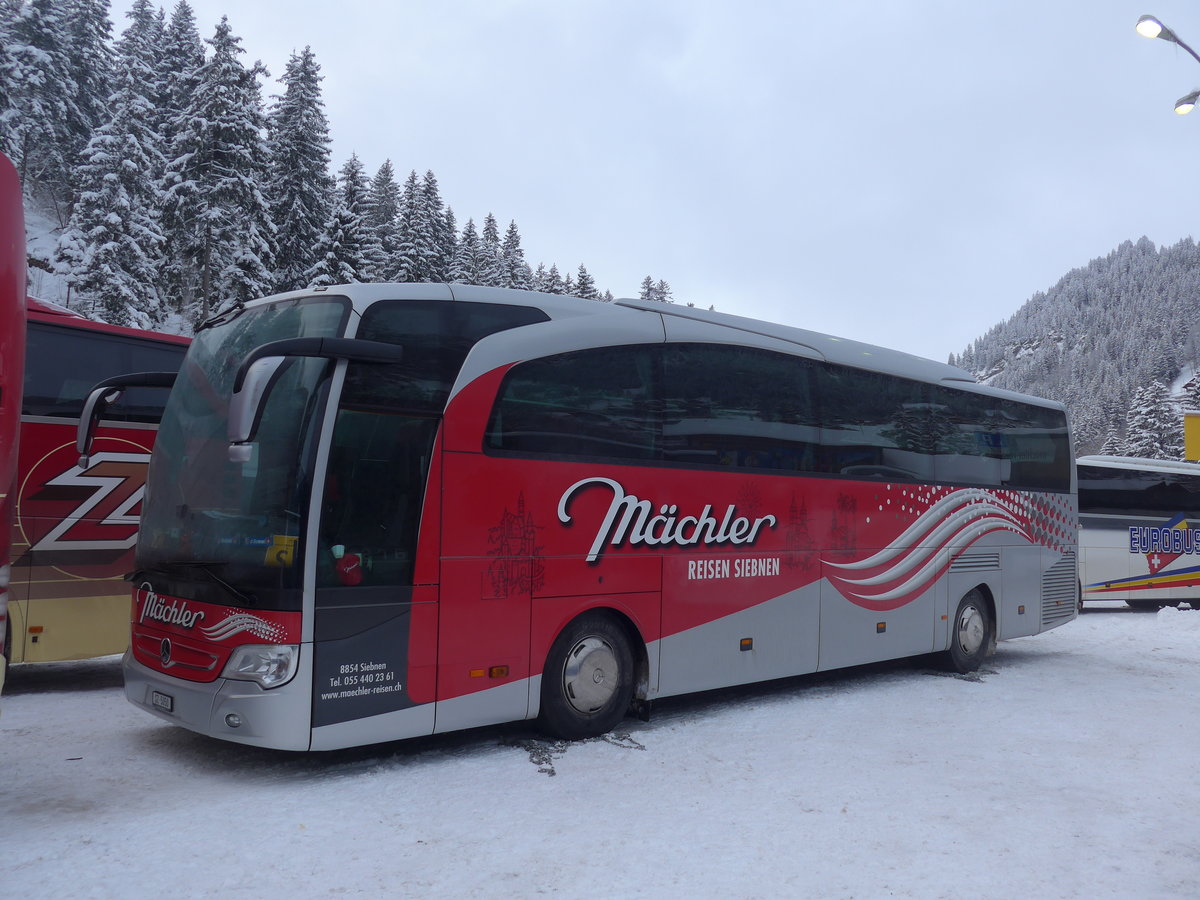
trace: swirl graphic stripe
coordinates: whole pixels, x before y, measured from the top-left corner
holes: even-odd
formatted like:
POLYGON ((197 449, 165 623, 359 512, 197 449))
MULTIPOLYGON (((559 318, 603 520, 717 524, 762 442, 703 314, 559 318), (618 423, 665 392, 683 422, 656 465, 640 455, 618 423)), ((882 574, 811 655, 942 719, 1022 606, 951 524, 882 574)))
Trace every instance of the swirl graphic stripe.
POLYGON ((231 615, 215 625, 200 629, 208 638, 215 641, 222 641, 241 633, 249 632, 265 640, 280 640, 282 633, 281 629, 271 623, 252 615, 243 613, 231 615))
POLYGON ((900 606, 933 583, 963 551, 988 534, 1007 532, 1032 541, 1024 508, 984 489, 963 489, 946 495, 935 502, 886 547, 865 559, 844 563, 827 561, 830 582, 850 601, 869 608, 884 610, 900 606))

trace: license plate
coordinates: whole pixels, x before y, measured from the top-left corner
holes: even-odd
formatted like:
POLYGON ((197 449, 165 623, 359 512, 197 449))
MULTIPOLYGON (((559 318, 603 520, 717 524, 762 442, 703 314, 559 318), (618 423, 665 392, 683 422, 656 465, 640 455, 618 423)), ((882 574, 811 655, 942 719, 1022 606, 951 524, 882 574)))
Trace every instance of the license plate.
POLYGON ((174 702, 172 696, 156 691, 152 691, 152 705, 159 709, 168 712, 173 712, 173 706, 174 702))

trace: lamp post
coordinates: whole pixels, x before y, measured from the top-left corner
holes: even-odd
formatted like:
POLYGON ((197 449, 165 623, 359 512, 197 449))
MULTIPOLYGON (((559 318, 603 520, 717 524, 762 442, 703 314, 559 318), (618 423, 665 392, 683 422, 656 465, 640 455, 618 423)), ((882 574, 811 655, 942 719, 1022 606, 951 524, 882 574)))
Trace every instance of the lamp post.
MULTIPOLYGON (((1200 56, 1174 32, 1153 15, 1142 15, 1134 28, 1141 35, 1148 38, 1158 38, 1178 45, 1188 52, 1200 64, 1200 56)), ((1174 107, 1176 114, 1185 115, 1191 112, 1200 99, 1200 90, 1191 92, 1178 100, 1174 107)))

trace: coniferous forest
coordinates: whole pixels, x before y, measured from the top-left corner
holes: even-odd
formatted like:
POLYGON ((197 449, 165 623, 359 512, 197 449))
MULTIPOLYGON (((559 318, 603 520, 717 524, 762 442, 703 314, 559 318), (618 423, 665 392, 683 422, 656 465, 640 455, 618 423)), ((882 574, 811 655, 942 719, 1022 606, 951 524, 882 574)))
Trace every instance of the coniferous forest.
POLYGON ((1144 237, 1068 273, 1048 291, 1034 295, 1006 321, 995 326, 949 362, 967 368, 988 384, 1058 400, 1069 408, 1078 454, 1100 453, 1174 459, 1183 457, 1181 409, 1200 409, 1200 379, 1194 379, 1200 358, 1200 249, 1190 237, 1161 249, 1144 237))
MULTIPOLYGON (((518 226, 489 213, 459 225, 432 170, 401 172, 390 159, 366 162, 353 154, 333 172, 330 131, 321 95, 322 70, 310 47, 293 54, 276 80, 247 54, 227 17, 204 37, 186 0, 168 9, 136 0, 121 28, 111 22, 109 0, 0 0, 0 147, 17 166, 31 208, 52 222, 53 248, 29 261, 67 284, 71 309, 113 324, 185 331, 229 303, 286 290, 357 281, 443 281, 538 290, 611 301, 582 263, 575 270, 528 263, 518 226)), ((1200 386, 1196 381, 1200 249, 1190 238, 1160 249, 1145 237, 1071 272, 950 360, 990 384, 1063 401, 1072 413, 1078 451, 1180 458, 1180 407, 1200 407, 1200 386)), ((671 302, 670 285, 647 275, 639 287, 641 298, 671 302)))
MULTIPOLYGON (((272 293, 328 284, 375 281, 438 281, 532 289, 596 300, 612 300, 583 265, 563 272, 556 264, 529 266, 515 220, 504 227, 492 212, 459 226, 454 211, 443 202, 435 172, 401 174, 387 158, 372 170, 354 154, 331 172, 331 137, 321 95, 322 70, 310 47, 293 54, 276 84, 261 63, 246 63, 247 53, 226 17, 203 39, 187 0, 167 10, 146 0, 136 0, 122 29, 113 27, 108 0, 0 0, 0 148, 17 164, 27 204, 51 218, 57 238, 53 251, 29 264, 52 271, 68 284, 70 308, 95 319, 143 328, 190 327, 225 305, 272 293)), ((646 276, 642 298, 670 301, 669 284, 646 276)))

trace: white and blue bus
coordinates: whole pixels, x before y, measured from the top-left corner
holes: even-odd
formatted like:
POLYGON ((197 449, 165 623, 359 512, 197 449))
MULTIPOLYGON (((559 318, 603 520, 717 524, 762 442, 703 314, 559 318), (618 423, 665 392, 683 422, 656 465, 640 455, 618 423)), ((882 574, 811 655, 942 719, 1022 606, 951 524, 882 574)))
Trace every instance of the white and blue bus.
POLYGON ((1106 456, 1084 456, 1077 460, 1080 519, 1080 558, 1081 602, 1122 601, 1134 608, 1157 609, 1185 602, 1200 609, 1200 464, 1142 458, 1106 456))

